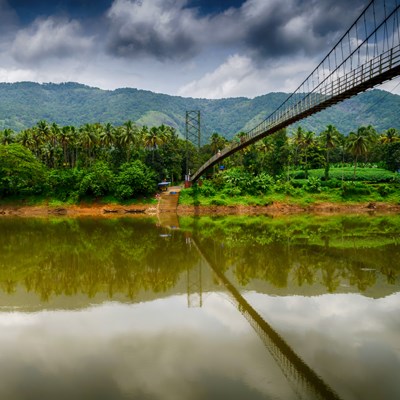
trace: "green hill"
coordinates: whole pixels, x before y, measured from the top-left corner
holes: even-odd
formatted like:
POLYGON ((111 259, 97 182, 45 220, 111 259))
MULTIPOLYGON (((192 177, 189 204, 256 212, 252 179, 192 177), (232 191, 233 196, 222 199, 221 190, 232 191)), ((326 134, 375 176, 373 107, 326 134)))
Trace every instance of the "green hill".
MULTIPOLYGON (((85 123, 110 122, 117 126, 130 119, 140 124, 151 126, 163 123, 173 126, 183 135, 185 130, 185 110, 201 110, 203 142, 215 131, 229 138, 241 130, 248 130, 266 117, 278 107, 288 95, 284 93, 271 93, 251 99, 245 98, 231 98, 214 100, 186 98, 130 88, 125 88, 109 91, 74 83, 52 84, 41 84, 30 82, 21 82, 17 83, 0 83, 0 130, 11 128, 17 131, 33 126, 42 119, 62 125, 72 125, 79 126, 85 123)), ((400 128, 398 113, 400 109, 400 96, 379 90, 371 90, 321 112, 299 123, 306 129, 319 132, 328 124, 335 124, 340 131, 346 134, 362 125, 372 124, 379 132, 390 127, 400 128)))

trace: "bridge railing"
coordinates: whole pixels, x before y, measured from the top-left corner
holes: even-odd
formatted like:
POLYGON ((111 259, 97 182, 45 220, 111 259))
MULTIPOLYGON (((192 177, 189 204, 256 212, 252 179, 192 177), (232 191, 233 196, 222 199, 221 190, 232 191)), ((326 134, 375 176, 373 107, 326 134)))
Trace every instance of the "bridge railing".
POLYGON ((191 181, 196 181, 207 169, 239 150, 279 130, 345 99, 355 95, 400 74, 400 49, 399 10, 398 0, 372 0, 360 16, 324 59, 294 93, 289 96, 278 108, 262 122, 212 157, 193 174, 191 181))
POLYGON ((320 88, 318 92, 313 92, 308 94, 294 105, 290 108, 276 111, 267 119, 249 131, 236 142, 230 144, 217 154, 210 158, 192 177, 192 181, 196 181, 206 169, 214 165, 233 153, 264 137, 274 133, 278 130, 299 120, 307 116, 311 115, 347 98, 363 91, 393 77, 390 73, 392 71, 397 76, 400 72, 400 46, 396 46, 388 51, 373 59, 327 85, 320 88))

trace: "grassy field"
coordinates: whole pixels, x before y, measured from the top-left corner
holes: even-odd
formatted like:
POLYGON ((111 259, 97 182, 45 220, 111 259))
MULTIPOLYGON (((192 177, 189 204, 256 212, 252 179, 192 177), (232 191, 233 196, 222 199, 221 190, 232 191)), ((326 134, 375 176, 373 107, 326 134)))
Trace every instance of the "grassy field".
POLYGON ((255 190, 251 182, 243 183, 237 179, 237 184, 223 185, 217 186, 209 181, 204 182, 202 186, 183 190, 180 197, 180 204, 184 205, 227 206, 247 205, 252 206, 266 206, 277 202, 305 206, 317 203, 351 203, 382 202, 394 204, 400 204, 400 174, 377 168, 358 168, 356 179, 353 183, 354 170, 351 166, 343 168, 332 168, 330 172, 331 180, 323 181, 324 169, 309 170, 309 179, 305 179, 305 171, 293 171, 290 175, 290 179, 272 180, 267 184, 255 190))

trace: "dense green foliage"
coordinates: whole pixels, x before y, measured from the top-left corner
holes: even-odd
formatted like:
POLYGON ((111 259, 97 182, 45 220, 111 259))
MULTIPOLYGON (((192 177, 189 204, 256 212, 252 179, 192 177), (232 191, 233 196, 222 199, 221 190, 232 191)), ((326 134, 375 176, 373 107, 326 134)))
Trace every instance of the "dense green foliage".
POLYGON ((30 151, 19 144, 12 144, 8 145, 0 145, 0 195, 9 195, 33 193, 40 191, 42 187, 45 174, 45 168, 33 155, 30 151))
MULTIPOLYGON (((306 204, 317 201, 327 202, 348 201, 382 201, 400 203, 400 176, 396 169, 400 161, 394 158, 399 151, 400 135, 396 129, 390 129, 378 134, 373 127, 359 127, 357 131, 346 136, 342 135, 334 126, 330 125, 318 135, 311 131, 306 131, 300 127, 289 136, 284 130, 238 152, 229 158, 222 161, 199 187, 188 190, 181 195, 182 204, 227 205, 247 204, 252 205, 265 205, 278 201, 306 204)), ((218 144, 218 138, 213 134, 212 141, 218 144)))
POLYGON ((157 190, 157 183, 164 179, 181 179, 183 173, 186 143, 178 137, 173 128, 163 125, 149 129, 145 126, 140 129, 130 121, 118 127, 109 124, 86 124, 78 128, 71 126, 60 126, 41 120, 33 127, 17 133, 7 129, 0 133, 0 196, 23 196, 31 194, 38 194, 65 202, 75 202, 84 198, 96 198, 108 196, 123 200, 153 195, 157 190))
MULTIPOLYGON (((288 96, 284 93, 271 93, 251 99, 243 98, 234 98, 214 100, 186 98, 155 93, 148 91, 127 88, 110 91, 90 87, 74 83, 54 84, 39 84, 30 82, 12 83, 0 83, 0 130, 8 128, 18 131, 29 128, 41 120, 53 121, 60 125, 73 126, 80 126, 86 123, 110 123, 114 125, 121 125, 127 120, 132 120, 139 125, 158 126, 163 124, 171 126, 182 136, 185 131, 185 110, 200 110, 202 114, 202 139, 204 145, 215 131, 230 139, 238 132, 248 130, 264 119, 278 107, 288 96)), ((380 131, 393 127, 399 129, 398 111, 400 107, 400 97, 380 90, 372 90, 334 106, 302 121, 301 125, 308 131, 321 131, 329 124, 334 124, 341 133, 353 131, 362 125, 373 125, 380 131)))
MULTIPOLYGON (((163 180, 181 182, 188 168, 193 171, 230 142, 215 132, 211 137, 210 142, 199 149, 180 138, 172 127, 165 125, 157 127, 137 126, 130 120, 117 127, 109 123, 85 124, 79 127, 58 125, 41 120, 34 126, 16 133, 10 129, 0 130, 0 197, 36 194, 64 202, 75 202, 82 199, 106 197, 126 201, 135 198, 152 196, 157 190, 157 182, 163 180)), ((362 127, 346 136, 339 132, 332 124, 318 134, 299 127, 289 135, 283 130, 237 152, 205 173, 203 187, 183 195, 183 202, 199 204, 207 198, 206 204, 226 205, 236 201, 239 196, 251 196, 260 198, 255 202, 253 198, 245 203, 267 204, 272 201, 283 200, 281 195, 306 200, 304 193, 320 194, 325 201, 356 200, 354 196, 371 196, 360 200, 382 200, 398 202, 396 189, 399 185, 398 160, 400 134, 394 127, 378 134, 372 126, 362 127)), ((231 142, 240 141, 244 133, 240 131, 231 142)))

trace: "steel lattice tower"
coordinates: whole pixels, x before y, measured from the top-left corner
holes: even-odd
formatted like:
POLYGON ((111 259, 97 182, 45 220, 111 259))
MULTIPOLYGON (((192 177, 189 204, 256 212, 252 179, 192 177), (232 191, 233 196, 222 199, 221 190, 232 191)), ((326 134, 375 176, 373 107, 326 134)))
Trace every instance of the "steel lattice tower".
POLYGON ((189 142, 196 146, 200 149, 201 135, 200 111, 196 110, 197 111, 186 111, 186 139, 187 143, 186 150, 186 177, 185 181, 189 181, 190 170, 189 169, 189 142))

